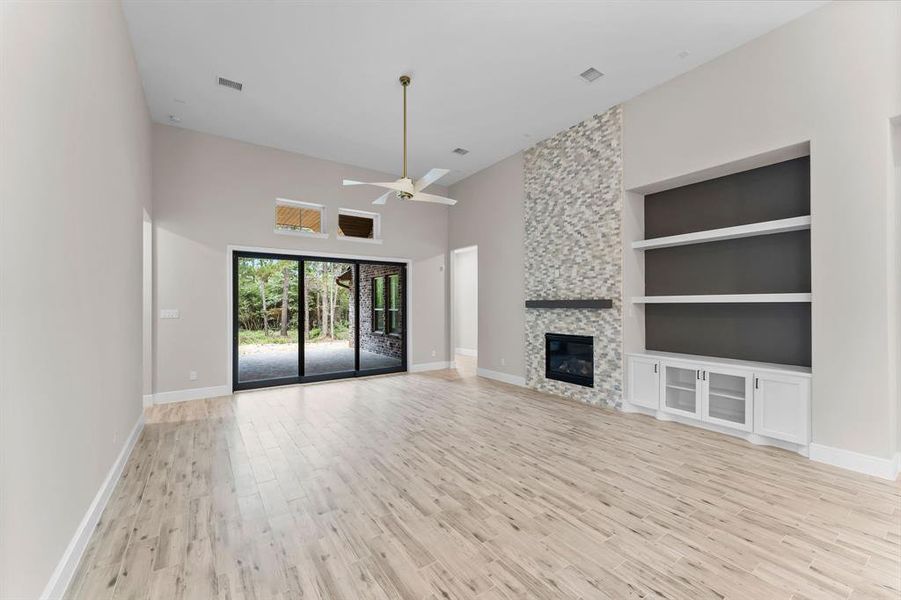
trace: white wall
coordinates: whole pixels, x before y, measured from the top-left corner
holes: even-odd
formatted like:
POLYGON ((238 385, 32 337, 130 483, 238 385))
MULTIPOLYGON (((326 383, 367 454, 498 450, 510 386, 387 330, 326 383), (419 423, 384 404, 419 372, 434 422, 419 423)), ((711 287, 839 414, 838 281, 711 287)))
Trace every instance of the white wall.
POLYGON ((463 249, 453 250, 452 255, 453 264, 452 268, 453 284, 452 314, 453 332, 452 345, 457 351, 467 355, 478 353, 478 250, 475 246, 463 249))
POLYGON ((36 598, 41 594, 141 413, 141 311, 142 209, 150 206, 150 123, 127 32, 118 2, 14 3, 0 4, 0 231, 0 436, 0 598, 36 598))
POLYGON ((891 304, 893 309, 889 325, 889 333, 895 337, 890 339, 890 354, 894 360, 889 363, 895 366, 891 369, 896 405, 895 415, 896 429, 896 451, 901 453, 901 114, 893 119, 891 135, 893 166, 892 188, 893 195, 890 204, 890 217, 885 221, 889 224, 892 243, 889 250, 888 272, 890 288, 893 293, 891 304))
POLYGON ((149 212, 145 210, 143 215, 142 232, 142 395, 146 398, 152 395, 153 371, 153 226, 149 212))
POLYGON ((479 273, 478 310, 480 324, 478 335, 478 367, 525 380, 525 350, 523 246, 524 242, 523 187, 523 155, 518 153, 451 186, 449 194, 459 202, 449 213, 449 248, 457 248, 478 245, 479 273))
POLYGON ((626 189, 633 189, 807 140, 811 147, 813 339, 813 443, 886 458, 895 451, 894 396, 890 373, 896 366, 890 359, 891 334, 886 326, 892 309, 887 273, 891 228, 887 227, 890 189, 889 118, 901 112, 901 4, 884 2, 835 2, 625 103, 624 172, 626 189))
MULTIPOLYGON (((412 259, 411 345, 408 352, 414 364, 447 361, 447 207, 433 204, 402 202, 392 198, 381 208, 370 203, 382 193, 377 188, 340 186, 343 178, 371 181, 393 180, 396 176, 163 125, 153 125, 155 337, 154 393, 227 385, 230 345, 227 329, 231 303, 227 295, 227 249, 229 245, 412 259), (274 233, 274 202, 277 197, 326 204, 330 240, 311 239, 274 233), (335 239, 338 207, 380 212, 383 245, 335 239), (180 319, 159 320, 160 309, 179 309, 180 319), (188 373, 197 370, 198 379, 190 382, 188 373)), ((436 185, 435 194, 447 193, 436 185)))

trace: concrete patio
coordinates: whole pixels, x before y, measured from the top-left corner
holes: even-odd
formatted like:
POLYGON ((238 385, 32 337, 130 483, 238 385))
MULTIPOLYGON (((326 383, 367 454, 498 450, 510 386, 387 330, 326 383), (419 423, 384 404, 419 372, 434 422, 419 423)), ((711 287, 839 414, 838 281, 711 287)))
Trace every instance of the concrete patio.
MULTIPOLYGON (((297 344, 269 345, 260 350, 239 354, 239 382, 246 382, 298 376, 297 344)), ((317 375, 354 370, 354 349, 345 342, 324 342, 320 343, 307 344, 305 348, 305 375, 317 375)), ((360 365, 362 370, 388 368, 401 366, 401 359, 360 349, 360 365)))

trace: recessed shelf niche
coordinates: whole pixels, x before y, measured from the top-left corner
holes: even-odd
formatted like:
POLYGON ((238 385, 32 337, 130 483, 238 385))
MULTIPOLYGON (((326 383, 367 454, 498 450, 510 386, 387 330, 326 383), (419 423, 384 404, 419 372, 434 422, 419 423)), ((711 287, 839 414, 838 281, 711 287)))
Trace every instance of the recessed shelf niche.
POLYGON ((645 296, 631 297, 631 303, 645 306, 645 349, 650 350, 803 366, 811 366, 810 317, 811 305, 809 156, 802 157, 644 196, 645 239, 631 243, 633 250, 644 253, 645 296))

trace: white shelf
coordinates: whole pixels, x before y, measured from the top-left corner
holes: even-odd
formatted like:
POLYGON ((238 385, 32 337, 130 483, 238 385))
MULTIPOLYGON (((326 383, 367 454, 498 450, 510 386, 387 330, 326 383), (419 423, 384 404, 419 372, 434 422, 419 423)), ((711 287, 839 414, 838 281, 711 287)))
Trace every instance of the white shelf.
POLYGON ((805 367, 726 358, 648 350, 641 350, 636 352, 629 353, 630 356, 653 360, 669 360, 681 362, 702 363, 712 370, 719 366, 748 369, 758 372, 769 372, 796 375, 811 376, 811 367, 805 367))
POLYGON ((773 294, 736 294, 702 295, 654 296, 640 296, 632 297, 631 302, 635 304, 662 303, 802 303, 811 302, 812 295, 808 293, 775 293, 773 294))
POLYGON ((636 241, 632 243, 632 249, 643 250, 671 247, 764 235, 768 235, 810 229, 811 225, 811 216, 804 216, 703 231, 636 241))
POLYGON ((666 387, 680 390, 692 393, 696 393, 696 388, 691 386, 681 384, 677 384, 667 383, 666 387))
POLYGON ((744 402, 746 399, 742 392, 727 389, 723 388, 719 388, 709 387, 709 393, 710 395, 728 399, 740 401, 744 402))

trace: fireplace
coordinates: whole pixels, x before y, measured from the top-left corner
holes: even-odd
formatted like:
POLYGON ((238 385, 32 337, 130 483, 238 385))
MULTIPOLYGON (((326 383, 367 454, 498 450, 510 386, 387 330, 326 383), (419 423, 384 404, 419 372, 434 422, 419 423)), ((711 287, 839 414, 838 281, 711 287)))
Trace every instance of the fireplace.
POLYGON ((594 370, 593 337, 545 333, 545 378, 567 382, 588 387, 594 387, 594 370))

